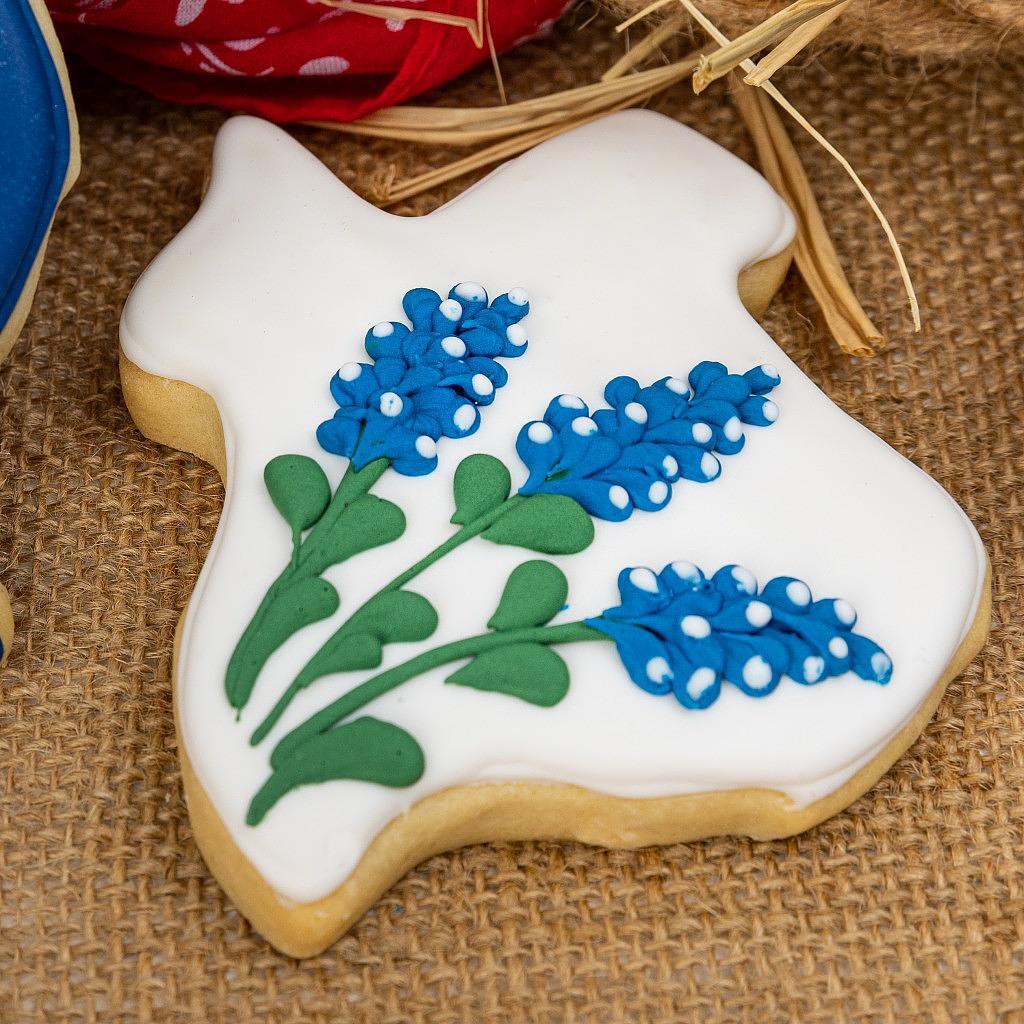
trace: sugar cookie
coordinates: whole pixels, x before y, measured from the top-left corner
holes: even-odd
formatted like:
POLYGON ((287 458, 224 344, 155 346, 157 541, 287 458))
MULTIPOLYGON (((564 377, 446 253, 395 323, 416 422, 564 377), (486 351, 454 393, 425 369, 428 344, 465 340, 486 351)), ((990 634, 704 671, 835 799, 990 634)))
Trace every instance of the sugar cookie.
POLYGON ((752 169, 696 133, 654 113, 618 113, 539 146, 425 218, 395 218, 362 202, 284 132, 250 117, 229 120, 217 140, 211 185, 196 216, 141 277, 123 312, 122 387, 136 424, 148 436, 211 461, 227 484, 222 521, 178 632, 174 686, 183 775, 195 836, 212 870, 253 925, 283 952, 308 956, 332 942, 401 874, 433 851, 485 840, 556 836, 627 848, 731 832, 766 838, 796 833, 839 811, 873 784, 924 727, 949 679, 977 652, 988 622, 987 559, 973 526, 939 485, 835 407, 770 340, 747 311, 761 312, 787 269, 794 226, 789 210, 752 169))

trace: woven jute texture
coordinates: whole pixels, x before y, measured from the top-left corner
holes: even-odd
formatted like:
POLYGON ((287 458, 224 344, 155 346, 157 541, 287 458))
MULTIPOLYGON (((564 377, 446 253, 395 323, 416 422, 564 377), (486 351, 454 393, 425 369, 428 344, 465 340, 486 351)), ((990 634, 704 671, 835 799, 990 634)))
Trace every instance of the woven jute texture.
MULTIPOLYGON (((1024 4, 1019 0, 859 0, 847 9, 835 25, 811 44, 812 52, 837 43, 876 46, 889 53, 916 56, 927 62, 944 61, 963 58, 1007 58, 1024 54, 1024 4)), ((736 36, 755 27, 769 16, 786 7, 793 0, 698 0, 697 7, 730 36, 736 36)), ((651 0, 601 0, 620 19, 646 9, 651 0)), ((654 16, 659 18, 680 8, 667 6, 654 16)))
MULTIPOLYGON (((951 687, 923 736, 869 794, 827 824, 790 841, 759 843, 730 838, 638 852, 609 852, 554 842, 480 846, 433 858, 393 887, 340 942, 322 956, 300 963, 275 953, 238 917, 194 847, 181 793, 170 705, 173 631, 215 531, 223 490, 213 469, 142 439, 123 408, 116 370, 117 316, 133 280, 196 208, 221 112, 171 109, 75 67, 83 140, 83 177, 59 213, 28 330, 2 371, 2 548, 19 630, 0 690, 0 1019, 4 1024, 80 1022, 329 1022, 462 1024, 723 1021, 875 1022, 1024 1021, 1024 655, 1021 484, 1024 479, 1024 223, 1024 67, 991 66, 921 78, 915 68, 854 52, 836 64, 783 73, 784 88, 858 165, 898 227, 925 309, 925 331, 912 337, 885 244, 846 180, 815 146, 799 142, 856 287, 892 340, 882 356, 862 363, 837 354, 802 283, 792 274, 768 315, 767 328, 834 400, 948 487, 980 529, 994 565, 995 627, 983 655, 951 687)), ((505 76, 517 97, 589 81, 616 55, 609 21, 579 18, 504 61, 505 76)), ((298 136, 356 189, 393 167, 399 178, 451 159, 450 154, 299 129, 298 136)), ((682 86, 655 104, 751 160, 751 146, 720 88, 696 99, 682 86)), ((493 103, 494 81, 485 72, 434 99, 462 103, 493 103)), ((400 212, 423 212, 464 187, 461 182, 400 212)))

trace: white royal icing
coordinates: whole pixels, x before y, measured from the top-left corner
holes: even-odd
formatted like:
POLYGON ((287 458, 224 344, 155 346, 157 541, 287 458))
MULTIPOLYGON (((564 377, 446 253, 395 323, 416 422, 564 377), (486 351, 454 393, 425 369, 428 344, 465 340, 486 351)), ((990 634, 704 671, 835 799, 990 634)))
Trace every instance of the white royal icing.
MULTIPOLYGON (((976 615, 986 563, 977 535, 959 508, 932 480, 831 404, 740 306, 735 280, 741 268, 784 249, 794 233, 788 209, 753 170, 703 137, 657 114, 617 114, 540 145, 428 217, 395 218, 361 201, 287 134, 255 118, 230 119, 216 141, 212 182, 199 212, 143 275, 125 307, 121 336, 125 355, 147 372, 190 382, 213 396, 223 419, 229 475, 222 518, 186 615, 176 667, 182 741, 200 781, 239 848, 277 892, 298 902, 320 898, 346 879, 378 831, 419 799, 453 785, 504 780, 555 780, 628 797, 657 796, 752 786, 780 790, 800 806, 837 789, 889 742, 931 690, 976 615), (746 445, 713 483, 678 482, 666 508, 618 523, 597 521, 594 545, 581 555, 554 559, 569 577, 569 608, 555 621, 569 621, 618 604, 615 579, 623 566, 743 565, 763 581, 782 574, 806 580, 816 596, 843 594, 860 610, 859 628, 886 649, 896 668, 887 687, 848 674, 811 688, 786 680, 766 698, 752 699, 728 684, 710 709, 693 711, 634 686, 610 643, 580 643, 560 649, 572 673, 569 695, 551 709, 444 683, 445 669, 420 678, 377 701, 368 712, 410 730, 425 751, 426 773, 407 790, 346 781, 303 787, 283 798, 257 828, 243 823, 248 802, 267 774, 268 751, 278 737, 364 678, 362 673, 331 676, 300 694, 264 745, 251 749, 247 739, 304 662, 355 607, 449 534, 455 465, 474 450, 496 454, 523 480, 513 444, 521 424, 540 419, 552 395, 577 393, 598 408, 608 379, 626 373, 646 384, 672 373, 684 390, 687 371, 707 358, 740 372, 769 361, 779 367, 778 423, 746 432, 746 445), (327 571, 343 599, 338 614, 295 635, 269 661, 239 722, 224 696, 224 667, 256 604, 290 555, 290 537, 264 489, 263 466, 281 452, 316 457, 336 485, 345 463, 317 447, 315 428, 335 411, 327 385, 338 367, 361 359, 368 326, 402 319, 401 297, 412 286, 446 292, 462 281, 480 282, 492 296, 519 286, 530 291, 529 350, 506 364, 510 376, 471 439, 441 439, 438 470, 425 479, 386 473, 373 490, 406 509, 409 525, 402 539, 327 571)), ((479 632, 497 601, 501 580, 532 553, 473 540, 424 573, 414 585, 441 613, 433 645, 479 632)), ((409 643, 386 648, 385 668, 426 648, 409 643)), ((756 661, 743 671, 749 686, 764 685, 766 672, 756 661)), ((696 697, 715 681, 697 672, 686 684, 696 697)), ((476 414, 469 405, 454 416, 466 430, 476 414)), ((666 667, 654 661, 647 671, 660 680, 666 667)))

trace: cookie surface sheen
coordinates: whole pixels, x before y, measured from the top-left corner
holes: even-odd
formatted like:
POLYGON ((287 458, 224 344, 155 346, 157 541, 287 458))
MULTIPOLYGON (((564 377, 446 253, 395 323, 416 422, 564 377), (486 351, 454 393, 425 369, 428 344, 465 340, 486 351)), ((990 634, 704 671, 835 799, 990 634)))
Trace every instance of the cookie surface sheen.
MULTIPOLYGON (((298 904, 318 900, 346 881, 379 831, 423 798, 454 787, 492 782, 554 782, 621 797, 642 798, 742 789, 778 790, 800 808, 833 793, 880 753, 927 700, 979 614, 987 563, 978 536, 958 506, 935 482, 834 406, 766 335, 740 304, 736 283, 740 270, 786 249, 794 231, 789 211, 756 172, 705 138, 657 114, 628 111, 547 142, 499 170, 442 209, 422 218, 400 219, 365 204, 287 134, 254 118, 233 118, 217 137, 212 183, 197 215, 144 273, 125 307, 121 337, 124 356, 147 375, 186 382, 211 396, 222 420, 227 478, 223 516, 183 622, 174 673, 181 742, 198 780, 238 849, 275 892, 298 904), (521 424, 541 418, 551 397, 568 392, 596 406, 609 379, 625 373, 645 383, 686 372, 703 360, 718 360, 737 373, 765 363, 779 367, 778 422, 748 434, 745 449, 710 487, 680 482, 668 507, 618 523, 597 521, 595 542, 579 555, 551 558, 569 578, 569 607, 553 621, 577 619, 617 604, 616 575, 623 566, 656 566, 683 558, 710 571, 737 562, 763 581, 787 574, 808 582, 815 596, 840 595, 857 608, 859 628, 885 648, 896 668, 886 687, 847 674, 815 687, 784 680, 771 695, 755 701, 729 686, 711 707, 696 712, 634 686, 611 643, 575 644, 560 650, 572 677, 567 697, 550 709, 443 682, 449 670, 439 669, 379 699, 369 713, 411 731, 425 752, 425 772, 415 786, 394 789, 350 780, 306 786, 284 796, 256 828, 244 823, 249 800, 267 775, 268 750, 279 737, 371 673, 334 674, 299 694, 267 742, 253 749, 248 737, 306 661, 353 609, 451 532, 453 473, 473 451, 494 454, 513 470, 513 489, 526 477, 513 446, 521 424), (386 473, 373 491, 404 508, 408 525, 402 538, 326 571, 341 596, 341 610, 295 635, 270 657, 238 722, 224 689, 225 666, 258 601, 290 554, 290 538, 264 487, 263 468, 277 454, 296 453, 316 458, 336 487, 346 464, 317 445, 316 427, 337 409, 327 385, 339 366, 362 359, 365 331, 380 321, 401 320, 401 296, 416 285, 446 291, 457 281, 480 281, 493 296, 519 285, 530 293, 529 350, 507 366, 509 377, 472 438, 440 441, 438 469, 425 478, 386 473)), ((435 606, 441 623, 431 640, 385 648, 385 669, 430 646, 482 632, 508 574, 531 554, 482 542, 467 544, 417 579, 415 588, 435 606)))

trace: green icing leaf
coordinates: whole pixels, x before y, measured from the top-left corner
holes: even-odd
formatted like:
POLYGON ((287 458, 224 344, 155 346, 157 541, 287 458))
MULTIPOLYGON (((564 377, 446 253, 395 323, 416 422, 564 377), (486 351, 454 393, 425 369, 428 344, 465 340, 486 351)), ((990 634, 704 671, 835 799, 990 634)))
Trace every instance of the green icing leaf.
POLYGON ((546 554, 573 554, 584 550, 594 538, 594 527, 591 518, 581 505, 568 496, 539 493, 527 497, 513 506, 482 533, 482 537, 495 543, 522 547, 546 554))
POLYGON ((273 503, 290 527, 296 538, 320 519, 330 502, 331 494, 330 485, 322 468, 313 458, 294 454, 279 456, 269 461, 264 469, 264 481, 273 503))
POLYGON ((296 678, 294 685, 296 690, 304 688, 316 680, 332 673, 374 668, 381 664, 383 646, 387 643, 420 641, 430 636, 437 627, 437 614, 428 600, 416 593, 399 590, 380 593, 363 608, 356 612, 346 624, 329 638, 296 678))
POLYGON ((265 662, 281 645, 302 628, 332 615, 337 611, 340 602, 337 592, 331 584, 319 578, 301 580, 281 588, 274 601, 261 609, 258 619, 247 632, 247 642, 236 647, 228 667, 226 678, 226 689, 231 705, 236 708, 245 707, 256 680, 265 662))
POLYGON ((550 648, 537 643, 519 643, 496 648, 481 654, 449 677, 446 682, 486 691, 503 693, 542 707, 553 706, 563 699, 569 688, 569 673, 563 659, 550 648))
POLYGON ((314 736, 294 751, 273 773, 250 803, 246 819, 248 825, 258 825, 279 799, 299 786, 343 779, 371 782, 394 788, 410 787, 421 778, 424 770, 424 756, 421 747, 409 733, 395 725, 370 717, 364 717, 314 736))
POLYGON ((378 638, 382 644, 420 641, 430 637, 437 627, 438 616, 430 602, 420 594, 404 590, 393 590, 380 593, 353 615, 344 628, 345 632, 366 632, 378 638))
POLYGON ((543 560, 532 560, 519 565, 509 576, 496 611, 488 623, 489 628, 496 631, 541 626, 548 622, 564 607, 568 592, 568 584, 563 572, 551 563, 543 560))
POLYGON ((511 479, 509 471, 499 459, 486 454, 475 454, 467 457, 457 467, 453 485, 456 510, 451 519, 452 524, 466 525, 501 505, 508 498, 511 487, 511 479))
POLYGON ((304 566, 305 571, 317 576, 330 566, 343 562, 361 552, 390 543, 402 535, 405 528, 405 515, 397 505, 371 494, 365 494, 346 507, 332 528, 327 531, 314 530, 303 545, 303 557, 308 559, 304 566))

